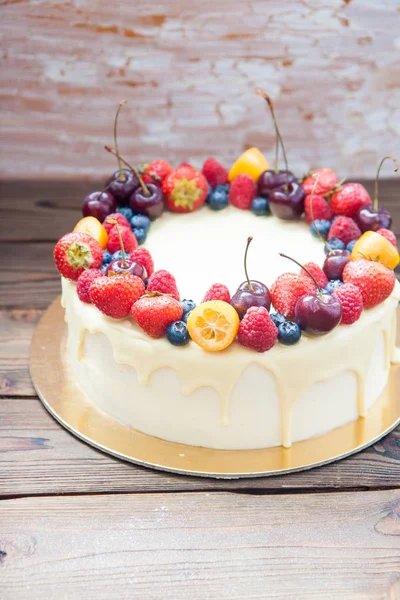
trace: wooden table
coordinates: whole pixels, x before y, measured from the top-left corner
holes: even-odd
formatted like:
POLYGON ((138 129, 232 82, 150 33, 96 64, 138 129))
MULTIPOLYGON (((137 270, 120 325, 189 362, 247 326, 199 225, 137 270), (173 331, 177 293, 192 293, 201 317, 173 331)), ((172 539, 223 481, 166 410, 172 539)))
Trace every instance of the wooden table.
MULTIPOLYGON (((152 471, 115 460, 75 439, 47 414, 35 394, 28 372, 30 338, 42 312, 59 291, 59 277, 52 264, 53 242, 72 228, 79 216, 79 206, 86 192, 97 187, 89 182, 69 183, 39 182, 31 183, 2 183, 0 190, 0 518, 0 595, 1 599, 51 598, 208 598, 334 598, 400 599, 400 428, 368 450, 335 464, 297 474, 252 480, 226 481, 185 477, 152 471)), ((400 233, 400 205, 397 195, 398 185, 395 181, 382 183, 382 203, 393 211, 395 232, 400 233)))

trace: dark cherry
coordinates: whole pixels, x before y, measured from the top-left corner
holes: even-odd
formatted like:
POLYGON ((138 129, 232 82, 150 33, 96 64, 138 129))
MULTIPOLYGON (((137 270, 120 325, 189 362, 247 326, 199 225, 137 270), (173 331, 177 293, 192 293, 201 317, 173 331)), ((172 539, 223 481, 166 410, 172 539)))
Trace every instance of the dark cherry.
POLYGON ((243 318, 250 307, 265 307, 269 312, 271 304, 271 296, 269 290, 263 283, 254 280, 250 280, 252 290, 250 290, 248 281, 243 282, 232 297, 230 303, 237 311, 241 320, 243 318))
POLYGON ((96 218, 102 223, 108 215, 115 212, 116 208, 116 198, 108 191, 101 192, 97 191, 89 194, 85 197, 82 208, 82 213, 84 217, 88 216, 92 216, 96 218))
POLYGON ((324 335, 330 332, 340 324, 342 316, 342 308, 340 302, 336 297, 321 291, 317 296, 311 294, 307 294, 301 297, 298 301, 295 308, 295 319, 300 328, 307 334, 311 336, 319 336, 324 335))
POLYGON ((341 280, 344 268, 350 259, 350 253, 345 250, 338 250, 329 252, 325 260, 322 268, 328 280, 341 280))
POLYGON ((128 169, 122 169, 122 173, 118 170, 107 180, 106 184, 107 190, 111 192, 116 199, 119 205, 127 205, 132 194, 139 186, 139 181, 134 172, 128 169))
POLYGON ((305 193, 301 185, 297 182, 293 181, 287 186, 285 184, 271 191, 268 197, 269 204, 271 212, 277 217, 284 220, 291 220, 299 218, 304 211, 304 207, 305 193))
POLYGON ((144 267, 140 264, 126 257, 125 261, 122 259, 112 261, 108 266, 105 273, 109 276, 124 274, 130 274, 139 277, 144 280, 147 279, 147 273, 144 267))
POLYGON ((146 183, 146 187, 149 193, 150 194, 146 194, 145 190, 139 187, 134 191, 130 198, 129 203, 130 208, 136 213, 145 215, 152 220, 157 219, 162 213, 164 209, 164 196, 160 187, 153 183, 146 183))
POLYGON ((370 230, 375 231, 382 228, 390 229, 392 221, 392 217, 389 211, 385 209, 379 208, 376 211, 371 204, 370 206, 362 206, 355 217, 355 221, 356 221, 360 229, 363 233, 370 230))
POLYGON ((271 191, 276 188, 286 184, 287 183, 297 182, 296 178, 292 172, 284 170, 280 170, 277 172, 273 170, 267 170, 262 173, 259 178, 257 183, 258 189, 258 195, 262 197, 268 198, 271 191))

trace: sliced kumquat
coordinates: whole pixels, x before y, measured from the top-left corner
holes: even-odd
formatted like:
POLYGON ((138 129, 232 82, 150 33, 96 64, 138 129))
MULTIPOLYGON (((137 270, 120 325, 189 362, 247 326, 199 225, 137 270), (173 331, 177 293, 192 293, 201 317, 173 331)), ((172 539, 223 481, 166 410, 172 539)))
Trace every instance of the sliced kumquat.
POLYGON ((103 250, 107 248, 108 236, 107 232, 101 223, 96 218, 91 216, 88 216, 81 219, 76 225, 73 231, 75 232, 86 233, 98 241, 103 250))
POLYGON ((222 350, 229 346, 236 337, 240 322, 238 314, 234 308, 228 303, 218 300, 212 300, 199 305, 190 313, 187 323, 189 333, 193 341, 205 350, 214 352, 222 350))

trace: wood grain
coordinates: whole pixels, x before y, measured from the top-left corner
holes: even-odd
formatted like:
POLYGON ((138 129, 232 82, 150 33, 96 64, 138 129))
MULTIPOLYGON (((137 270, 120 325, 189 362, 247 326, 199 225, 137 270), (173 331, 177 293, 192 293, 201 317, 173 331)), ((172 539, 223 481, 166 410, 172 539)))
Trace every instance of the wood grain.
POLYGON ((341 177, 351 174, 371 176, 383 152, 393 151, 399 134, 400 72, 396 58, 400 20, 397 1, 373 2, 281 0, 250 0, 246 2, 202 0, 194 7, 179 0, 135 3, 135 11, 130 0, 120 0, 117 8, 105 0, 59 2, 15 0, 2 0, 2 68, 0 72, 2 142, 7 151, 1 154, 0 170, 3 177, 74 177, 97 174, 101 176, 115 165, 102 146, 112 140, 112 124, 116 106, 123 97, 129 100, 121 119, 120 150, 136 164, 163 157, 177 164, 186 159, 199 166, 206 157, 213 154, 229 165, 248 145, 259 145, 271 157, 273 153, 273 127, 263 102, 253 92, 260 85, 273 96, 293 169, 300 174, 312 165, 334 167, 341 177))
POLYGON ((34 598, 140 598, 209 599, 232 598, 360 599, 377 600, 394 597, 399 583, 400 562, 399 527, 400 491, 382 491, 335 494, 253 496, 218 493, 38 498, 0 501, 0 547, 3 553, 0 566, 3 600, 34 598))

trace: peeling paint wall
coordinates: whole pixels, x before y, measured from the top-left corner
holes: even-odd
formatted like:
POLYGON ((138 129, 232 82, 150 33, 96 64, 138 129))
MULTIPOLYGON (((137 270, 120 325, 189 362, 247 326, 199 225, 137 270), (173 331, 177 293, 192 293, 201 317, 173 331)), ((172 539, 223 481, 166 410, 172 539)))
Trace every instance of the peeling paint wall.
POLYGON ((313 165, 334 167, 341 176, 373 176, 380 157, 387 153, 399 154, 400 112, 400 5, 398 0, 323 0, 319 1, 275 0, 168 2, 77 0, 60 2, 45 0, 0 0, 1 16, 1 135, 0 176, 5 177, 76 177, 106 175, 115 168, 113 158, 103 150, 104 143, 112 143, 113 115, 120 98, 129 100, 121 113, 120 150, 131 162, 139 163, 155 158, 168 158, 175 164, 187 159, 197 165, 212 154, 228 165, 246 146, 257 145, 272 157, 274 141, 272 123, 263 101, 253 91, 260 86, 273 97, 292 168, 299 174, 313 165))

